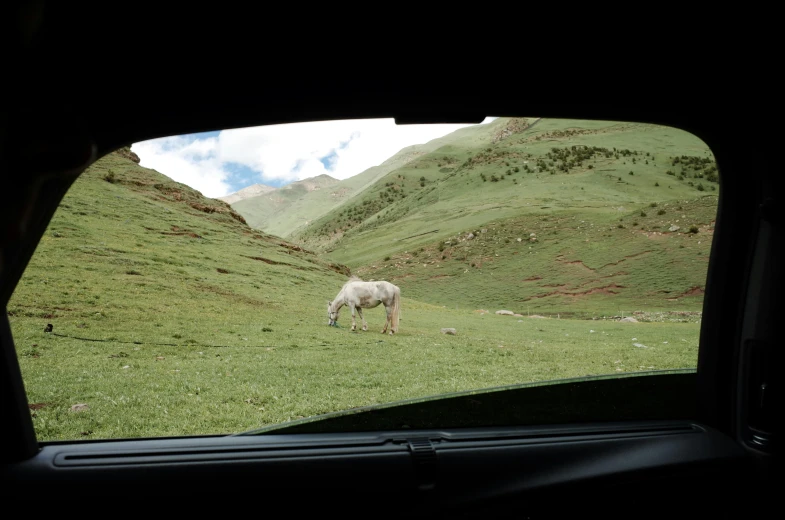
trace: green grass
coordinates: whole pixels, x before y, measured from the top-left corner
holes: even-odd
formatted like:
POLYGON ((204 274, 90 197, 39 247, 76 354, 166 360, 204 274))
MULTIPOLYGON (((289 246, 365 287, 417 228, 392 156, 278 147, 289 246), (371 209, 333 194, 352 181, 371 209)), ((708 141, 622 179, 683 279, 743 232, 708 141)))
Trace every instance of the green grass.
MULTIPOLYGON (((223 315, 210 314, 187 328, 166 320, 111 331, 114 341, 91 342, 43 333, 42 319, 13 319, 14 334, 30 403, 44 405, 34 410, 34 424, 40 440, 232 433, 339 410, 456 391, 583 375, 612 374, 696 366, 699 326, 694 323, 636 323, 522 318, 455 311, 404 300, 400 335, 381 335, 382 312, 366 311, 371 331, 351 333, 347 314, 341 317, 342 328, 328 327, 316 308, 306 308, 302 314, 255 315, 226 308, 223 315), (456 337, 439 333, 443 326, 457 327, 456 337), (74 404, 87 404, 89 409, 79 412, 69 411, 74 404), (150 344, 157 341, 178 344, 174 347, 150 344), (274 332, 261 332, 268 325, 274 332)), ((54 332, 68 336, 109 337, 109 331, 79 329, 56 322, 54 332)))
MULTIPOLYGON (((339 410, 456 391, 570 377, 696 367, 699 324, 690 314, 636 314, 642 323, 620 323, 608 320, 546 319, 494 315, 503 306, 523 314, 602 315, 669 309, 661 300, 704 278, 714 201, 711 197, 654 198, 641 187, 634 201, 619 203, 622 197, 595 179, 608 198, 577 208, 559 195, 560 185, 530 184, 537 197, 518 200, 508 188, 469 203, 472 191, 447 186, 456 201, 466 197, 454 210, 431 189, 440 182, 433 174, 451 153, 468 155, 464 146, 499 145, 527 134, 513 133, 499 141, 505 121, 489 129, 468 128, 440 144, 441 156, 422 155, 406 164, 406 177, 427 177, 420 194, 406 198, 412 212, 363 236, 361 228, 344 236, 330 255, 316 254, 274 236, 251 229, 232 208, 112 153, 82 175, 62 202, 7 308, 39 440, 116 438, 232 433, 339 410), (371 331, 351 333, 348 311, 343 309, 339 328, 328 327, 324 304, 335 296, 348 274, 343 259, 366 277, 394 276, 403 293, 400 334, 380 335, 384 312, 380 307, 365 312, 371 331), (648 229, 663 229, 678 205, 689 216, 679 218, 700 226, 700 233, 647 237, 630 227, 633 218, 648 229), (615 296, 598 293, 576 298, 562 294, 530 299, 544 292, 576 293, 611 283, 627 286, 615 296), (474 241, 457 243, 439 252, 439 245, 466 230, 487 227, 474 241), (442 228, 442 232, 403 244, 394 238, 442 228), (667 213, 640 215, 640 209, 655 201, 667 213), (451 257, 439 267, 428 262, 446 251, 451 257), (551 206, 546 210, 520 211, 533 203, 551 206), (440 334, 442 327, 457 327, 456 337, 440 334), (516 241, 534 231, 538 242, 516 241), (75 404, 87 404, 86 411, 70 411, 75 404), (655 243, 659 249, 633 257, 655 243), (54 324, 53 335, 43 332, 46 323, 54 324), (456 278, 433 278, 432 270, 456 278), (565 287, 546 287, 557 278, 565 287), (539 280, 524 281, 538 271, 539 280), (486 307, 492 314, 474 312, 486 307)), ((700 310, 701 294, 672 301, 678 310, 700 310)), ((482 183, 475 171, 468 171, 464 182, 482 183)), ((384 182, 367 187, 368 196, 377 196, 384 182)), ((541 121, 532 130, 555 132, 541 121)), ((585 174, 563 174, 573 180, 585 174)))
POLYGON ((714 159, 705 143, 682 130, 645 124, 592 121, 500 119, 488 125, 468 128, 442 138, 435 150, 395 170, 339 210, 333 210, 292 237, 315 249, 328 251, 326 257, 348 265, 365 279, 387 279, 399 285, 405 293, 432 303, 467 308, 489 307, 588 316, 627 310, 700 310, 719 191, 710 167, 714 159), (581 159, 581 146, 596 151, 581 159), (466 242, 469 232, 478 237, 466 242), (687 233, 695 225, 699 233, 687 233))

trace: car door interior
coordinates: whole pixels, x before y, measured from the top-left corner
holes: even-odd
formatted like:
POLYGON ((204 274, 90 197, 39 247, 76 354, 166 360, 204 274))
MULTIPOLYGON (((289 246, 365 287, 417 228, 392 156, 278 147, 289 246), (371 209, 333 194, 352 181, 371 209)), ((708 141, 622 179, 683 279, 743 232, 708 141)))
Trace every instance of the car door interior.
POLYGON ((13 500, 72 499, 87 491, 100 497, 174 496, 186 511, 232 499, 273 504, 288 492, 291 511, 340 511, 351 516, 448 513, 465 517, 510 512, 520 516, 552 517, 568 511, 598 512, 607 516, 666 514, 678 516, 687 511, 725 514, 768 507, 779 472, 777 432, 782 406, 779 382, 782 369, 776 303, 783 289, 781 181, 770 180, 775 145, 762 145, 752 157, 741 149, 755 146, 753 137, 736 135, 710 105, 676 108, 577 105, 565 106, 467 88, 439 96, 347 85, 314 87, 312 98, 306 88, 260 87, 253 96, 207 100, 195 114, 188 102, 153 103, 134 112, 131 122, 107 120, 98 101, 80 98, 70 104, 59 98, 11 107, 6 99, 2 153, 4 169, 0 214, 5 231, 2 244, 0 302, 4 307, 65 192, 81 171, 95 160, 118 147, 147 138, 213 129, 323 118, 394 115, 401 123, 475 121, 489 114, 521 115, 535 113, 550 117, 652 122, 686 128, 706 141, 717 157, 723 186, 706 288, 697 376, 694 389, 695 415, 690 417, 475 428, 439 428, 341 433, 290 433, 37 443, 7 314, 0 319, 0 399, 3 421, 2 465, 3 495, 13 500))

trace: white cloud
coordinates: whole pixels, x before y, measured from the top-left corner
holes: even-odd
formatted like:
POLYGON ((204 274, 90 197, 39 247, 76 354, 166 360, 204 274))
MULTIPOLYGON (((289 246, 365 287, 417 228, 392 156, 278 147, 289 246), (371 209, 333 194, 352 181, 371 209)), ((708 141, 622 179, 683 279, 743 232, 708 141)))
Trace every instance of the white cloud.
MULTIPOLYGON (((228 169, 234 163, 248 168, 259 175, 246 184, 276 181, 286 183, 323 174, 340 179, 346 179, 383 162, 404 147, 424 143, 470 125, 396 125, 392 119, 346 120, 302 123, 226 130, 219 133, 217 137, 202 138, 178 136, 136 143, 131 148, 140 156, 142 166, 152 168, 211 197, 222 196, 245 186, 231 186, 228 181, 231 176, 228 169)), ((487 118, 483 123, 489 122, 496 118, 487 118)))

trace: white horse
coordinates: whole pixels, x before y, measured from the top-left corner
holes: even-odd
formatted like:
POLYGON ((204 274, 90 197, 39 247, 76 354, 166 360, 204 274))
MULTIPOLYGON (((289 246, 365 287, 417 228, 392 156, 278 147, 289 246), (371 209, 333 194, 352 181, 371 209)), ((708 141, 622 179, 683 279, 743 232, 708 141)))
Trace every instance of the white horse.
POLYGON ((385 306, 387 319, 382 334, 390 327, 389 334, 397 333, 400 315, 400 289, 391 283, 384 281, 375 281, 367 282, 353 276, 344 285, 334 300, 328 302, 328 325, 336 326, 340 308, 345 305, 351 309, 352 317, 352 331, 356 330, 355 309, 363 322, 362 330, 367 331, 367 325, 361 309, 376 308, 380 303, 385 306))

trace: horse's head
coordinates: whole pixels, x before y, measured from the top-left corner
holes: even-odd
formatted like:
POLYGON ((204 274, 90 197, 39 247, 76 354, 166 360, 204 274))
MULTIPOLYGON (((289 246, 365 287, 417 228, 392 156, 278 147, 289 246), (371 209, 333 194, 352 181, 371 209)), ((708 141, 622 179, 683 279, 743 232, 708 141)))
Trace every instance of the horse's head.
POLYGON ((338 314, 338 312, 332 310, 332 303, 334 302, 328 301, 328 325, 332 326, 337 324, 338 314))

